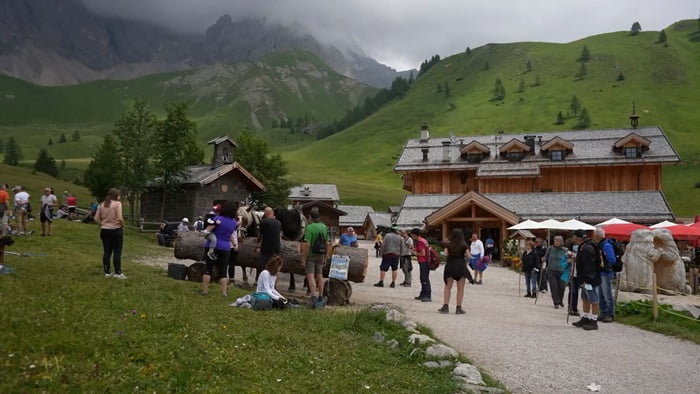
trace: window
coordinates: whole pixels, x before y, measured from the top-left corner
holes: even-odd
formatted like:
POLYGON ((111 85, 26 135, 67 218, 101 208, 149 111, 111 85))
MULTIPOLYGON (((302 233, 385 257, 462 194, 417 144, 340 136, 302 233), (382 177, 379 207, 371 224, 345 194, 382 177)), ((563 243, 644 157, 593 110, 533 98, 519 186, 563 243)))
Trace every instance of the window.
POLYGON ((508 152, 507 153, 507 160, 510 161, 519 161, 523 159, 524 157, 524 152, 520 151, 510 151, 508 152))
POLYGON ((640 148, 636 147, 625 147, 624 149, 624 153, 625 157, 630 158, 637 158, 641 157, 641 152, 640 148))
POLYGON ((553 161, 561 161, 564 159, 564 155, 562 150, 551 150, 549 153, 550 160, 553 161))
POLYGON ((481 153, 468 153, 466 156, 466 160, 470 163, 478 163, 482 161, 484 157, 485 156, 481 153))

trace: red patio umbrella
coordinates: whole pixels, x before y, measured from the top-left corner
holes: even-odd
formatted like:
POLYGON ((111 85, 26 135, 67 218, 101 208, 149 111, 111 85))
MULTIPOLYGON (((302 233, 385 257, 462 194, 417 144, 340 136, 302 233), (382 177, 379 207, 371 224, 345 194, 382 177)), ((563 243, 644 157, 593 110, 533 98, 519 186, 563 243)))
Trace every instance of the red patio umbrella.
POLYGON ((675 226, 666 227, 672 234, 674 239, 681 240, 693 240, 700 239, 700 226, 675 225, 675 226))
POLYGON ((622 224, 613 224, 602 227, 606 234, 606 237, 615 238, 620 241, 625 241, 629 240, 632 232, 639 229, 649 229, 648 227, 643 225, 632 223, 624 223, 622 224))

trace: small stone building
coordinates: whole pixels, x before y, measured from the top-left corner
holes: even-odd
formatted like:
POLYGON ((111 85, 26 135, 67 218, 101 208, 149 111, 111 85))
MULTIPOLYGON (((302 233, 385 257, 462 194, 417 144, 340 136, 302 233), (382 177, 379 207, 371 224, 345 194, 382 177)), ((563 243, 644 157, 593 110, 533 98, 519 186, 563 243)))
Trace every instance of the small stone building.
POLYGON ((377 234, 385 232, 393 226, 392 215, 389 213, 379 213, 373 212, 367 214, 363 225, 366 239, 371 240, 375 239, 377 234))
MULTIPOLYGON (((213 148, 212 165, 189 166, 178 191, 166 192, 165 200, 164 219, 172 222, 179 221, 185 217, 192 219, 206 214, 214 204, 227 200, 241 202, 250 201, 251 193, 265 190, 264 185, 238 163, 233 160, 236 143, 227 136, 214 139, 208 142, 213 148)), ((141 202, 141 217, 148 222, 159 221, 160 217, 162 198, 162 190, 155 188, 143 194, 141 202)))
POLYGON ((364 228, 364 221, 368 213, 373 213, 374 209, 369 206, 339 205, 338 206, 339 209, 345 211, 347 214, 339 218, 340 233, 344 233, 348 227, 353 227, 354 230, 359 239, 364 238, 365 233, 364 228))

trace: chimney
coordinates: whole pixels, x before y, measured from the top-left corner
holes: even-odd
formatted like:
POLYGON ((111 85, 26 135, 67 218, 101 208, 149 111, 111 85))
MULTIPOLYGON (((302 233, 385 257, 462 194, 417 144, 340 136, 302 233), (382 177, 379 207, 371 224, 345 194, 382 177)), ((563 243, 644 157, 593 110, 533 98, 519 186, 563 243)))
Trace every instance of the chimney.
POLYGON ((421 149, 422 155, 422 161, 428 161, 428 157, 429 149, 428 147, 424 147, 421 149))
POLYGON ((421 143, 427 143, 429 139, 429 135, 428 124, 424 122, 425 123, 422 123, 420 127, 421 131, 421 135, 420 140, 421 143))
POLYGON ((443 156, 442 161, 444 162, 448 162, 451 160, 450 153, 450 146, 451 144, 449 140, 445 141, 442 141, 443 151, 443 156))
POLYGON ((527 135, 523 138, 525 138, 525 143, 530 147, 530 151, 526 154, 530 155, 534 155, 535 153, 535 140, 536 136, 531 135, 527 135))

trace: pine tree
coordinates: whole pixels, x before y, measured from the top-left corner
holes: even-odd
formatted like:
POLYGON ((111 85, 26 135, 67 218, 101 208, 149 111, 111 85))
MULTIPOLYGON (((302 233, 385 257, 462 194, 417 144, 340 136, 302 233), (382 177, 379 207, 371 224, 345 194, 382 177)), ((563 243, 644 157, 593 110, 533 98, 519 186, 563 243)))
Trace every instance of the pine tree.
POLYGON ((527 72, 530 72, 532 69, 532 65, 531 60, 528 59, 526 63, 526 68, 527 72))
POLYGON ((591 122, 587 109, 583 107, 579 116, 579 122, 577 126, 577 127, 581 129, 584 129, 589 127, 591 122))
POLYGON ((48 146, 52 146, 53 144, 52 138, 49 138, 48 143, 47 142, 48 146))
POLYGON ((637 21, 633 23, 633 24, 630 31, 630 34, 634 36, 640 34, 638 33, 642 30, 641 26, 638 21, 637 21))
POLYGON ((585 75, 587 75, 587 68, 585 64, 585 63, 582 62, 579 69, 578 73, 575 75, 580 79, 584 79, 585 75))
POLYGON ((624 73, 620 72, 617 77, 616 80, 619 81, 623 81, 625 79, 623 74, 624 73))
POLYGON ((581 108, 581 105, 577 96, 573 96, 571 100, 570 107, 569 107, 571 110, 574 116, 576 116, 578 112, 581 108))
POLYGON ((451 93, 450 88, 447 82, 445 82, 445 85, 443 90, 444 92, 445 97, 447 98, 451 96, 451 93))
POLYGON ((465 52, 467 56, 470 56, 471 54, 471 50, 469 46, 468 47, 467 45, 466 50, 465 52))
POLYGON ((19 165, 19 163, 23 158, 23 154, 21 149, 19 145, 15 141, 14 137, 10 137, 5 145, 5 155, 3 161, 6 164, 15 166, 19 165))
POLYGON ((658 42, 661 43, 666 43, 667 41, 667 37, 665 32, 666 31, 662 29, 659 34, 658 37, 658 42))
POLYGON ((525 88, 525 83, 524 79, 521 78, 518 85, 518 90, 516 92, 520 93, 524 92, 525 88))
POLYGON ((51 176, 55 178, 58 176, 58 169, 55 161, 53 157, 51 157, 45 149, 40 149, 36 160, 34 166, 34 170, 38 172, 42 172, 51 176))
POLYGON ((410 71, 408 82, 409 85, 412 85, 415 80, 414 76, 413 71, 410 71))
POLYGON ((104 137, 103 143, 98 148, 87 168, 84 175, 84 183, 94 197, 95 196, 100 201, 104 199, 107 193, 110 188, 120 184, 117 175, 122 173, 122 162, 118 148, 118 144, 115 138, 110 134, 104 137))
POLYGON ((541 82, 539 74, 537 74, 535 78, 534 84, 531 86, 540 86, 541 84, 541 82))
POLYGON ((436 86, 436 93, 442 93, 442 85, 438 83, 436 86))
POLYGON ((64 133, 61 133, 58 143, 66 143, 67 141, 66 137, 64 133))
POLYGON ((504 100, 506 93, 501 80, 497 78, 494 84, 493 96, 490 101, 500 101, 504 100))
POLYGON ((483 69, 486 70, 490 69, 490 65, 488 61, 487 60, 484 64, 484 65, 483 69))
POLYGON ((80 134, 78 129, 74 129, 72 133, 71 140, 71 141, 76 142, 80 141, 80 134))
POLYGON ((561 125, 565 123, 564 118, 564 117, 561 111, 559 111, 556 118, 555 124, 557 125, 561 125))
POLYGON ((584 63, 589 61, 590 59, 590 52, 586 45, 584 45, 580 56, 578 60, 580 62, 584 63))

